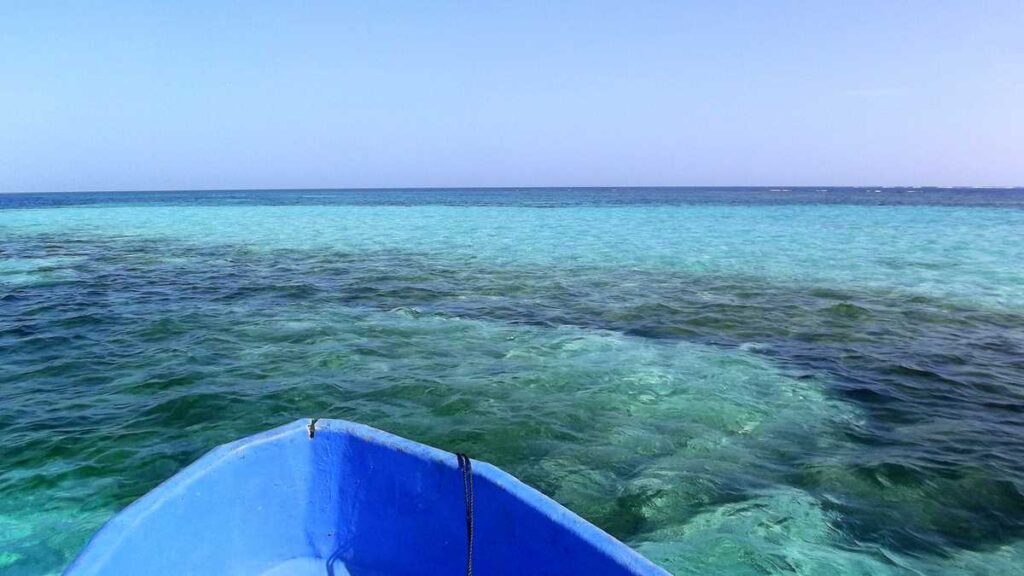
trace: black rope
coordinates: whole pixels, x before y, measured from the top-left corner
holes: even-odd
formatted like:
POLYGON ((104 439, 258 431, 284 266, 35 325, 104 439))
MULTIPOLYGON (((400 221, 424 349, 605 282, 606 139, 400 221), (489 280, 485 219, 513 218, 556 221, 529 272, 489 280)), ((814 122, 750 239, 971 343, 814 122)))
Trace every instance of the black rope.
POLYGON ((473 556, 473 534, 474 524, 473 505, 474 501, 473 490, 472 466, 470 458, 466 455, 461 453, 457 453, 458 465, 462 475, 466 515, 467 537, 467 557, 466 572, 467 576, 472 576, 473 556))

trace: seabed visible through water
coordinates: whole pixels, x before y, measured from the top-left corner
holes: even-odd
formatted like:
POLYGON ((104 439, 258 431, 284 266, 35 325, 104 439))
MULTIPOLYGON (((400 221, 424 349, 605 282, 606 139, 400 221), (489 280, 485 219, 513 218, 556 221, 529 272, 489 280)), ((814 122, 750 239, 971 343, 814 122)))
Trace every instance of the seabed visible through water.
POLYGON ((523 479, 677 574, 1024 574, 1024 191, 649 190, 359 191, 0 195, 0 573, 21 575, 60 571, 109 516, 216 445, 308 415, 349 419, 491 462, 523 479))

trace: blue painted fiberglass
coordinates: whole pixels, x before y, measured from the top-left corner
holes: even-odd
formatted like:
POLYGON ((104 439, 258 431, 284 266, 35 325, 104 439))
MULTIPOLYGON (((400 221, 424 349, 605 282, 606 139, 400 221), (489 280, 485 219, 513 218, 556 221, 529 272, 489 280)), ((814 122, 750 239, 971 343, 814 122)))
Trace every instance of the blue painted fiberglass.
MULTIPOLYGON (((456 455, 410 441, 361 425, 339 420, 319 420, 313 439, 308 436, 307 421, 303 420, 216 448, 111 519, 93 538, 66 573, 75 576, 99 574, 178 575, 188 574, 341 575, 466 574, 467 528, 464 482, 456 455)), ((473 573, 478 574, 628 574, 661 575, 665 572, 620 542, 493 465, 473 461, 474 506, 473 573)))

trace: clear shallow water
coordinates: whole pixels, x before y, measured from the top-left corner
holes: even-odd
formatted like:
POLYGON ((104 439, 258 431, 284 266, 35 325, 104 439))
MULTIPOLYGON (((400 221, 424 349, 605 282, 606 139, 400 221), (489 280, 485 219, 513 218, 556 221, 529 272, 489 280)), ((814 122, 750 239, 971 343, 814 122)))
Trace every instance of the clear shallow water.
POLYGON ((217 444, 307 415, 348 418, 493 462, 527 481, 679 574, 1022 574, 1024 568, 1024 191, 735 190, 565 190, 0 195, 0 571, 21 575, 60 570, 108 516, 217 444))

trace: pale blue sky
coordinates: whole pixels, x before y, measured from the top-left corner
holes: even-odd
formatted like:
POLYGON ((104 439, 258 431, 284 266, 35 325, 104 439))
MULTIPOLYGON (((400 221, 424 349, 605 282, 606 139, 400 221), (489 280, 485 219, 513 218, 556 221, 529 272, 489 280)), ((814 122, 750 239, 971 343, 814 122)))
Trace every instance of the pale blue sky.
POLYGON ((316 187, 662 185, 1024 185, 1024 1, 998 2, 465 2, 12 2, 0 2, 0 191, 316 187))

